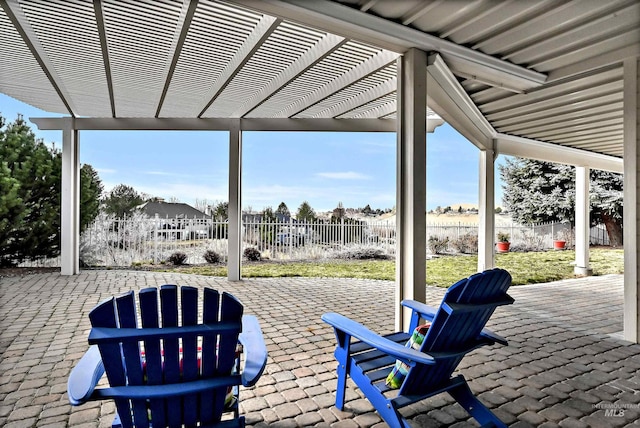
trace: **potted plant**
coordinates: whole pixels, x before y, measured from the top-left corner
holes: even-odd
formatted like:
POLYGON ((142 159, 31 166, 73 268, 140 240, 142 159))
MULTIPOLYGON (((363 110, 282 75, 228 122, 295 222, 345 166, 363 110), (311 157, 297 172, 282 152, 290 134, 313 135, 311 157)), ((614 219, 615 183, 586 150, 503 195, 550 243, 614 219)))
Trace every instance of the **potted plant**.
POLYGON ((510 235, 507 233, 503 232, 499 232, 497 235, 498 241, 496 245, 497 245, 497 250, 500 254, 501 253, 509 252, 510 244, 510 235))
POLYGON ((553 240, 553 246, 554 250, 563 250, 566 248, 567 238, 567 230, 563 229, 558 232, 556 236, 556 239, 553 240))

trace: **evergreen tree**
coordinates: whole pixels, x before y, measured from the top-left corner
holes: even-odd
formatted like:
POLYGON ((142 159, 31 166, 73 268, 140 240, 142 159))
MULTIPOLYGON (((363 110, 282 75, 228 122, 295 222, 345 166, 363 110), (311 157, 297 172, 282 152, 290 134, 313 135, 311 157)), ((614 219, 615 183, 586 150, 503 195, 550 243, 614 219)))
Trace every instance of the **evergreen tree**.
POLYGON ((262 242, 269 245, 275 242, 277 228, 272 225, 277 222, 277 218, 272 208, 273 207, 268 206, 263 210, 260 228, 260 234, 262 242))
POLYGON ((137 192, 133 187, 124 184, 120 184, 115 186, 104 199, 103 202, 104 211, 108 214, 112 214, 117 218, 123 218, 132 215, 137 207, 145 202, 142 195, 137 192))
POLYGON ((60 154, 50 151, 42 141, 37 141, 34 134, 20 115, 16 121, 4 127, 4 119, 0 118, 0 158, 2 162, 0 169, 0 185, 3 191, 0 206, 0 212, 4 213, 0 235, 0 245, 2 249, 0 256, 0 265, 14 265, 26 260, 35 260, 47 257, 54 257, 59 254, 60 242, 59 236, 60 224, 60 179, 61 169, 60 154))
POLYGON ((622 216, 623 212, 623 176, 619 174, 598 170, 592 170, 590 174, 590 197, 591 215, 592 223, 602 223, 606 227, 610 243, 614 247, 619 247, 623 245, 623 220, 622 216))
POLYGON ((219 202, 214 208, 212 212, 212 216, 215 220, 220 221, 224 221, 228 220, 228 202, 219 202))
POLYGON ((7 162, 0 161, 0 194, 2 197, 0 200, 0 246, 3 250, 0 256, 0 266, 12 264, 10 258, 5 261, 5 257, 8 256, 8 250, 13 246, 14 236, 13 237, 14 226, 22 223, 26 214, 23 201, 20 195, 20 182, 11 175, 11 171, 8 166, 7 162))
POLYGON ((277 208, 275 212, 275 213, 280 214, 285 217, 290 217, 291 215, 289 210, 285 202, 281 202, 277 208))
MULTIPOLYGON (((41 141, 37 140, 27 123, 19 116, 16 121, 5 126, 4 118, 0 115, 0 196, 0 265, 5 266, 15 265, 27 260, 35 260, 58 256, 60 251, 60 221, 62 156, 60 152, 54 149, 50 149, 41 141)), ((97 174, 90 165, 84 165, 81 170, 81 187, 80 191, 81 203, 81 229, 96 218, 102 186, 97 174)))
POLYGON ((96 170, 90 164, 85 164, 81 166, 80 175, 80 196, 81 200, 80 213, 80 230, 84 231, 88 225, 92 223, 99 213, 100 205, 100 198, 103 190, 103 186, 96 170))
MULTIPOLYGON (((507 159, 506 164, 498 167, 504 183, 504 193, 503 200, 504 208, 509 211, 514 221, 521 223, 560 222, 566 221, 575 224, 575 169, 571 166, 521 158, 507 159)), ((606 226, 611 246, 622 246, 622 176, 609 172, 592 170, 590 176, 591 185, 590 196, 591 213, 590 211, 591 225, 602 224, 606 226)))
POLYGON ((311 207, 307 201, 302 202, 297 211, 296 216, 297 220, 300 221, 313 222, 316 218, 315 211, 311 207))

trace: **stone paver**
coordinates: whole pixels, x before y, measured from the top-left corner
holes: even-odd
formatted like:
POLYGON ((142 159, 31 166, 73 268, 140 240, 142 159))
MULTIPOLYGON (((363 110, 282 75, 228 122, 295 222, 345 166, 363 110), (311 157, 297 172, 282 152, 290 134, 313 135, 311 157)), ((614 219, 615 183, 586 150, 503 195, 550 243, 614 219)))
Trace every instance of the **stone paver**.
MULTIPOLYGON (((268 369, 254 388, 241 390, 241 410, 251 427, 386 427, 356 386, 349 380, 344 412, 334 408, 335 379, 334 338, 332 330, 319 320, 323 312, 338 311, 381 333, 391 332, 393 286, 392 282, 348 279, 254 279, 233 283, 220 278, 150 272, 87 270, 74 277, 46 274, 0 278, 0 425, 8 427, 109 427, 115 410, 108 400, 72 409, 66 398, 66 378, 87 348, 88 312, 101 300, 131 290, 168 283, 201 287, 208 286, 232 293, 244 303, 246 313, 254 314, 260 319, 269 353, 268 369)), ((509 346, 478 349, 462 361, 459 369, 470 381, 472 390, 510 426, 568 427, 631 426, 640 416, 640 346, 629 344, 610 334, 622 330, 622 276, 605 276, 510 288, 516 304, 498 309, 488 326, 509 340, 509 346)), ((477 426, 448 395, 439 395, 402 409, 415 427, 466 427, 477 426)), ((427 303, 437 305, 445 290, 427 287, 427 303)))

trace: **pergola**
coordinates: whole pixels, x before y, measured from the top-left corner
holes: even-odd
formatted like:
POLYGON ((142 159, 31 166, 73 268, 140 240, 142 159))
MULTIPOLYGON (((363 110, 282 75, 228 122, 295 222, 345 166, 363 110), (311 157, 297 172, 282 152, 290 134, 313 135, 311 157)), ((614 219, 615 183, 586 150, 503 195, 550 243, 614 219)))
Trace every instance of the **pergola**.
POLYGON ((494 162, 498 153, 576 165, 576 273, 589 272, 589 170, 600 169, 624 173, 624 227, 625 273, 624 339, 640 343, 639 279, 638 158, 638 109, 640 41, 640 3, 636 0, 515 1, 339 0, 160 0, 156 1, 76 0, 0 0, 0 92, 44 110, 69 115, 63 118, 32 118, 39 128, 63 131, 62 224, 62 275, 79 272, 79 134, 85 130, 224 130, 229 132, 229 279, 241 279, 242 131, 360 131, 397 133, 397 255, 396 321, 399 326, 407 322, 398 302, 406 297, 424 301, 425 267, 426 135, 445 120, 480 150, 480 194, 479 271, 494 266, 494 162))

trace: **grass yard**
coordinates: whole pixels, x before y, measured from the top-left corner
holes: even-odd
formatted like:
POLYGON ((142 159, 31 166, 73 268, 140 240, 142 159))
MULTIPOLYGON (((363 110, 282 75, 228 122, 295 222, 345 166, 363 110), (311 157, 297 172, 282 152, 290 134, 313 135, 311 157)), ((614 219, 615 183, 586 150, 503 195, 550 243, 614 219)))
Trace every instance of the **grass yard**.
MULTIPOLYGON (((244 263, 242 273, 243 277, 327 277, 395 280, 395 262, 391 260, 359 260, 355 261, 333 260, 324 260, 320 261, 244 263)), ((512 274, 514 285, 537 283, 573 278, 575 251, 555 251, 496 254, 496 266, 507 270, 512 274)), ((475 272, 477 268, 477 256, 458 256, 443 256, 427 261, 427 284, 436 286, 447 287, 456 281, 475 272)), ((590 253, 591 265, 595 275, 616 274, 623 273, 623 250, 603 248, 593 248, 590 253)), ((179 266, 170 270, 185 273, 213 276, 227 276, 226 266, 179 266)))

